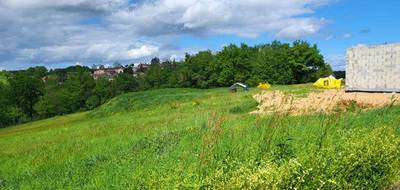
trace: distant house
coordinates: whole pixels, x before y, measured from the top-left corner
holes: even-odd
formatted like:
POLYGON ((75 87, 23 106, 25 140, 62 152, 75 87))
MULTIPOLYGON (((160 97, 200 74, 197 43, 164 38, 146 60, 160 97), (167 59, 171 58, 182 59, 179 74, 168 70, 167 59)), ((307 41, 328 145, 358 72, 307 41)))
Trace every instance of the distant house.
POLYGON ((134 72, 141 73, 145 72, 150 66, 149 64, 138 64, 140 65, 136 65, 138 66, 134 68, 134 72))
POLYGON ((132 70, 134 74, 135 78, 136 77, 139 75, 141 75, 145 73, 145 71, 147 71, 150 66, 149 64, 137 64, 139 65, 135 65, 132 70))
POLYGON ((237 88, 239 88, 239 87, 243 89, 244 91, 248 91, 249 89, 249 88, 246 84, 240 83, 236 83, 234 84, 230 87, 229 88, 230 91, 233 92, 237 92, 237 88))
POLYGON ((106 78, 110 80, 111 80, 119 74, 124 72, 124 69, 121 67, 117 67, 119 68, 110 68, 98 69, 94 71, 92 75, 95 80, 99 79, 100 78, 106 78))
POLYGON ((47 75, 41 78, 41 80, 45 83, 49 82, 50 81, 55 81, 59 83, 57 84, 62 84, 62 80, 60 80, 60 76, 53 74, 49 74, 51 75, 47 75))
POLYGON ((49 80, 49 76, 45 75, 47 76, 45 76, 40 79, 44 82, 47 82, 49 80))

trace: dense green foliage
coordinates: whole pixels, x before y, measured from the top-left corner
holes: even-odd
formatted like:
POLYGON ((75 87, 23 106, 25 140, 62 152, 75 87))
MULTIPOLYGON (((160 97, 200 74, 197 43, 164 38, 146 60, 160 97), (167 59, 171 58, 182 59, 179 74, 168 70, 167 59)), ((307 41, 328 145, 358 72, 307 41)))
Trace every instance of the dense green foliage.
POLYGON ((34 106, 38 101, 39 97, 43 94, 43 82, 38 78, 32 75, 19 73, 15 75, 9 80, 10 92, 10 101, 14 103, 16 107, 20 109, 24 113, 32 120, 35 113, 34 106))
POLYGON ((0 128, 13 124, 44 118, 92 109, 104 103, 108 100, 122 93, 136 91, 138 88, 137 80, 133 75, 125 74, 120 74, 112 81, 103 78, 98 80, 94 80, 90 73, 90 69, 86 67, 77 66, 67 68, 48 71, 43 67, 37 67, 22 71, 8 73, 7 82, 0 83, 0 105, 3 109, 0 112, 0 128), (41 78, 47 77, 46 81, 41 78))
POLYGON ((275 41, 270 44, 259 45, 252 47, 242 44, 241 46, 231 45, 224 47, 221 51, 214 54, 210 51, 203 51, 193 55, 187 55, 184 62, 167 62, 159 64, 159 60, 153 60, 150 69, 147 73, 146 79, 151 87, 184 87, 199 88, 222 87, 231 85, 236 82, 242 82, 254 86, 262 82, 268 82, 274 84, 296 84, 313 82, 322 77, 328 76, 333 73, 331 67, 325 63, 323 57, 315 45, 314 46, 302 41, 296 41, 291 45, 275 41))
POLYGON ((87 67, 77 66, 47 71, 46 67, 36 67, 25 70, 0 75, 0 94, 2 99, 0 103, 5 108, 0 113, 0 127, 65 114, 93 109, 120 94, 131 92, 163 88, 208 88, 229 86, 236 82, 243 82, 253 86, 261 82, 268 82, 274 84, 293 84, 313 82, 318 78, 332 74, 330 66, 326 64, 316 45, 311 45, 306 42, 300 41, 288 44, 275 41, 270 44, 259 45, 252 47, 243 44, 239 46, 233 45, 226 46, 220 52, 203 51, 193 55, 187 54, 184 60, 180 62, 172 61, 166 61, 162 62, 157 58, 152 59, 149 68, 142 71, 132 72, 133 65, 127 65, 124 72, 111 80, 107 78, 93 79, 91 75, 92 70, 87 67))
MULTIPOLYGON (((226 88, 207 90, 185 89, 167 89, 130 93, 119 96, 93 111, 58 117, 0 130, 0 189, 7 189, 386 189, 400 182, 400 174, 398 170, 400 162, 400 107, 391 107, 365 112, 350 112, 328 115, 318 114, 307 116, 291 116, 276 114, 265 116, 248 114, 248 110, 255 110, 255 104, 252 96, 259 91, 254 89, 247 93, 228 93, 226 88)), ((279 89, 287 93, 302 95, 313 90, 312 85, 296 85, 292 86, 274 86, 273 90, 279 89)))
POLYGON ((7 84, 8 83, 8 79, 7 74, 6 72, 0 71, 0 84, 7 84))
POLYGON ((0 107, 2 108, 0 112, 0 128, 14 123, 25 122, 31 120, 35 117, 35 113, 34 106, 37 102, 39 98, 43 93, 43 83, 39 78, 34 76, 36 73, 33 72, 34 69, 30 69, 23 72, 19 72, 10 76, 7 76, 11 74, 7 74, 6 82, 0 83, 0 107))
POLYGON ((344 71, 334 71, 333 73, 336 78, 341 78, 345 79, 346 77, 346 72, 344 71))

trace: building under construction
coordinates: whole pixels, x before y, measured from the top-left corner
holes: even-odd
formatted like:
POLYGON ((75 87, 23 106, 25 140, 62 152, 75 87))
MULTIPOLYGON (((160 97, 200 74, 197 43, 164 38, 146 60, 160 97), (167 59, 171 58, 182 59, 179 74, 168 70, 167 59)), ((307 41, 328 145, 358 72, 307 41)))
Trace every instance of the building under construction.
POLYGON ((400 92, 400 44, 384 44, 386 45, 364 46, 359 46, 348 49, 346 55, 347 66, 346 69, 346 91, 353 92, 400 92))

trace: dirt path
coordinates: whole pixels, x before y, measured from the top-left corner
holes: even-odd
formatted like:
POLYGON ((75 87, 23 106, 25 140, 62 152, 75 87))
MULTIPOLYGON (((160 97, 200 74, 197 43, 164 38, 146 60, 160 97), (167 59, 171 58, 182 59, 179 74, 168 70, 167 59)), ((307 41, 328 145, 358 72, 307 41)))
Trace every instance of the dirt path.
POLYGON ((364 110, 383 107, 392 104, 400 104, 400 94, 384 93, 347 93, 343 90, 324 90, 323 92, 311 93, 305 98, 294 97, 293 95, 285 94, 280 91, 266 91, 256 95, 254 97, 259 104, 257 111, 251 112, 257 114, 263 113, 284 112, 288 112, 295 115, 308 114, 318 112, 322 112, 326 113, 338 111, 344 111, 356 107, 364 110))

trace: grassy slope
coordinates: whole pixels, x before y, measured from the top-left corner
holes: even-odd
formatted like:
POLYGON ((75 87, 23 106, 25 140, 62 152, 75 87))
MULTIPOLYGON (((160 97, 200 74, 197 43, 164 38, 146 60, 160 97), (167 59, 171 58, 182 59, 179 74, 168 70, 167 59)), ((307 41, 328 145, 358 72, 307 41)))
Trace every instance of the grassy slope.
POLYGON ((5 76, 0 72, 0 83, 7 83, 7 77, 5 76))
MULTIPOLYGON (((371 135, 385 133, 378 130, 384 126, 384 131, 391 131, 395 140, 399 138, 400 108, 396 107, 358 114, 351 113, 328 116, 286 117, 282 116, 264 117, 246 114, 256 106, 251 96, 258 91, 254 90, 248 93, 229 94, 226 89, 199 90, 187 89, 166 89, 146 92, 132 93, 121 96, 92 112, 74 114, 45 120, 0 130, 0 187, 12 189, 26 188, 30 189, 57 188, 61 189, 78 188, 140 188, 145 186, 151 188, 199 187, 203 185, 217 183, 213 180, 224 181, 215 174, 223 167, 231 167, 232 171, 240 167, 252 167, 265 158, 269 160, 294 160, 306 163, 311 152, 326 148, 327 152, 334 150, 340 143, 364 141, 368 141, 371 135)), ((304 94, 310 91, 311 85, 299 85, 297 86, 278 86, 274 88, 290 93, 304 94)), ((393 176, 389 176, 388 181, 394 182, 393 176)), ((223 178, 227 181, 232 179, 223 178)))

